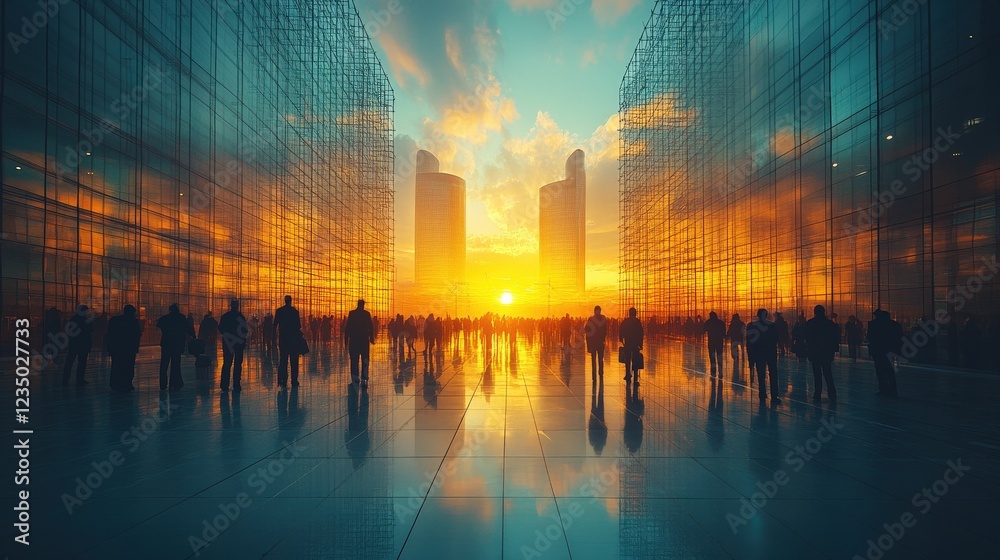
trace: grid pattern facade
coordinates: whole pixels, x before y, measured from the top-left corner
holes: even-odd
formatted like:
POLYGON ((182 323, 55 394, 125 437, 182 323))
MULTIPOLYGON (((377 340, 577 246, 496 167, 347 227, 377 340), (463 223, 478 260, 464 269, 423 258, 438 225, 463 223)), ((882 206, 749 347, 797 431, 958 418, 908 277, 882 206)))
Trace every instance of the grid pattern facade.
POLYGON ((539 238, 540 280, 554 290, 565 292, 583 292, 585 288, 586 242, 586 184, 585 153, 577 149, 566 161, 566 179, 542 187, 539 192, 539 238))
POLYGON ((845 318, 852 313, 865 320, 880 305, 906 324, 944 312, 953 319, 1000 314, 1000 290, 990 274, 980 275, 997 255, 1000 156, 996 96, 1000 55, 996 36, 982 26, 998 17, 998 4, 989 1, 783 0, 659 0, 655 6, 624 77, 620 93, 620 302, 623 308, 635 305, 643 316, 668 318, 739 312, 745 317, 758 307, 790 312, 821 304, 845 318), (983 286, 959 306, 955 292, 978 277, 983 286))
MULTIPOLYGON (((229 298, 240 297, 247 316, 273 311, 287 292, 303 314, 344 314, 363 296, 376 316, 389 315, 393 274, 393 92, 352 1, 234 0, 147 3, 124 1, 63 3, 36 35, 20 46, 5 41, 2 67, 3 317, 39 317, 49 306, 71 311, 79 302, 116 315, 125 303, 135 304, 143 318, 155 320, 174 301, 199 317, 207 310, 223 311, 229 298)), ((3 2, 3 33, 21 33, 22 18, 33 19, 38 6, 28 2, 3 2)))

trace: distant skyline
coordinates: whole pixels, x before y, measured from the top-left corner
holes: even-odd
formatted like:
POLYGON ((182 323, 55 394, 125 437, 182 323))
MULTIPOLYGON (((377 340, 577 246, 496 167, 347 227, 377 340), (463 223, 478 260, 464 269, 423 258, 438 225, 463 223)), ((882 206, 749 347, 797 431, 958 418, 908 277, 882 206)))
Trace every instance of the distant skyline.
POLYGON ((618 93, 621 79, 654 3, 648 0, 410 0, 357 0, 357 7, 396 92, 396 245, 397 281, 413 282, 414 156, 418 149, 430 150, 441 160, 441 171, 464 177, 467 182, 468 280, 473 283, 517 270, 522 282, 538 280, 538 191, 541 186, 562 179, 567 155, 580 148, 587 153, 588 194, 587 209, 587 289, 614 289, 618 279, 618 93))

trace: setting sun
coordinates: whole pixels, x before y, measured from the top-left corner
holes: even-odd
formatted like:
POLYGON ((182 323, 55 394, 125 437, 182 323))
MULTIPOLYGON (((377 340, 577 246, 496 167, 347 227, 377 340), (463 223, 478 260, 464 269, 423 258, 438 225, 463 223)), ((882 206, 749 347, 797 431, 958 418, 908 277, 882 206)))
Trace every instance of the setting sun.
POLYGON ((506 291, 501 294, 500 301, 503 305, 508 305, 512 304, 514 299, 512 295, 509 291, 506 291))

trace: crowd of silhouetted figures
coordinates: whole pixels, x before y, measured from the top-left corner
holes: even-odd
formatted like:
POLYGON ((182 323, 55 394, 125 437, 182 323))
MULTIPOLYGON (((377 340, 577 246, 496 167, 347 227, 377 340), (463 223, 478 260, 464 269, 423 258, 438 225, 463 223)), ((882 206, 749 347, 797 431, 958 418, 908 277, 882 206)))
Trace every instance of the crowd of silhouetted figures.
MULTIPOLYGON (((341 341, 351 363, 351 384, 364 390, 369 382, 370 347, 383 330, 388 337, 397 378, 419 353, 434 371, 433 356, 447 347, 454 349, 505 344, 513 348, 519 343, 564 349, 585 348, 590 355, 593 381, 603 377, 605 350, 614 340, 627 382, 636 379, 643 365, 642 345, 645 337, 682 339, 699 344, 707 338, 712 376, 721 374, 723 351, 728 344, 734 363, 745 363, 758 385, 762 403, 770 386, 772 404, 778 404, 776 367, 779 357, 794 356, 813 365, 816 399, 821 399, 824 384, 830 401, 837 401, 831 366, 835 356, 874 361, 881 395, 896 396, 895 372, 900 362, 943 363, 981 369, 1000 362, 1000 318, 984 323, 972 317, 943 324, 924 320, 904 325, 892 319, 887 311, 877 310, 866 324, 853 315, 844 322, 818 305, 810 318, 802 311, 790 323, 781 312, 762 310, 750 322, 733 313, 727 324, 712 311, 706 320, 700 315, 662 320, 654 316, 642 323, 633 307, 622 320, 605 317, 598 306, 590 317, 522 318, 488 313, 480 317, 397 315, 383 325, 365 309, 363 299, 347 316, 324 315, 301 318, 288 295, 283 305, 261 315, 244 316, 236 299, 219 319, 209 310, 198 320, 175 304, 152 324, 160 335, 160 390, 182 389, 181 358, 185 353, 195 356, 196 368, 214 367, 222 350, 221 391, 241 391, 243 361, 247 348, 258 348, 264 357, 277 363, 279 387, 299 386, 299 358, 312 347, 324 348, 341 341), (947 358, 939 360, 942 348, 947 358)), ((43 313, 43 339, 59 355, 65 350, 62 384, 69 385, 75 367, 77 385, 85 385, 88 357, 95 348, 111 357, 110 388, 126 392, 134 389, 135 362, 147 324, 130 304, 114 317, 80 306, 68 317, 54 307, 43 313)))

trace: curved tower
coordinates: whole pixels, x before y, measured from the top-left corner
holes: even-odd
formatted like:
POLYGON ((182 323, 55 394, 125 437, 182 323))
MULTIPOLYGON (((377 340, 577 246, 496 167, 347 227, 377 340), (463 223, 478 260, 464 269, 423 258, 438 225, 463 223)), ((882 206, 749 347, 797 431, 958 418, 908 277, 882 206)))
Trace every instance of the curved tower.
POLYGON ((465 282, 466 248, 466 183, 464 179, 450 174, 440 173, 440 164, 436 157, 424 150, 419 150, 416 159, 415 192, 415 281, 419 289, 425 292, 437 292, 449 288, 453 283, 465 282))

